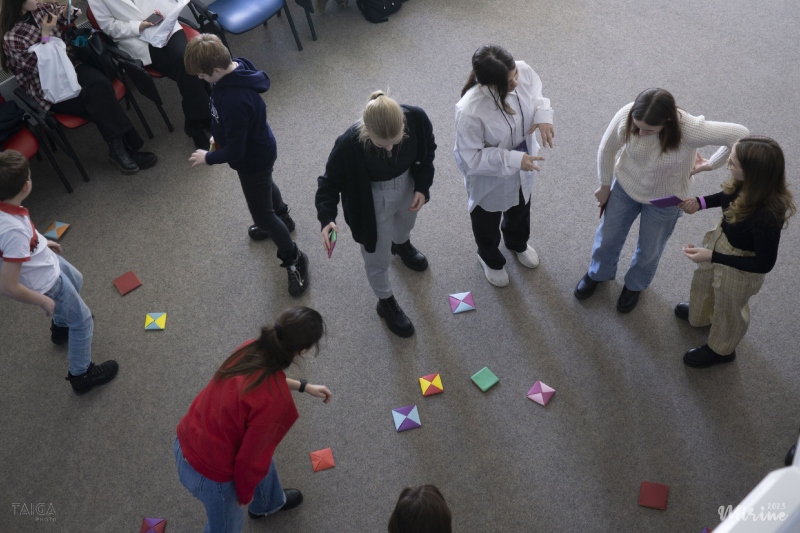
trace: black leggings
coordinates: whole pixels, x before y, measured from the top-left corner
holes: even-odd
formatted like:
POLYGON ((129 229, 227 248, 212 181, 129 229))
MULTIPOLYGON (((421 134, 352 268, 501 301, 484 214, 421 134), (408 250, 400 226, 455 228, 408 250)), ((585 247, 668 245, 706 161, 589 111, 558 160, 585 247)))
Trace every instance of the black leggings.
POLYGON ((129 149, 136 151, 140 149, 144 143, 128 117, 120 102, 116 98, 112 82, 102 73, 93 67, 83 63, 76 66, 77 77, 82 89, 77 97, 54 104, 49 108, 52 112, 78 116, 95 124, 104 140, 108 142, 114 137, 123 135, 129 149))

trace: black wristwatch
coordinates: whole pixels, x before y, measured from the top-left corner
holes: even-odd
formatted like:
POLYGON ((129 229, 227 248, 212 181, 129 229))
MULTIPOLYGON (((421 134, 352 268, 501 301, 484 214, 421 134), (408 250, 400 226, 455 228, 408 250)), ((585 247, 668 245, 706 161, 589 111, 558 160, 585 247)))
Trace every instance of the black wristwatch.
POLYGON ((304 393, 305 391, 306 386, 308 382, 304 379, 301 379, 300 381, 300 385, 298 390, 300 393, 304 393))

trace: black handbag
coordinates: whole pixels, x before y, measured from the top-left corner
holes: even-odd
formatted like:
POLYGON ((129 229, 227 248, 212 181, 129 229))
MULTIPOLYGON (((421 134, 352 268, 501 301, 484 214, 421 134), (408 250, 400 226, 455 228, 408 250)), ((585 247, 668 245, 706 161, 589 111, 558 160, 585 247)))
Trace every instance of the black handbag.
POLYGON ((69 44, 72 52, 76 58, 82 63, 88 64, 101 72, 110 79, 115 79, 117 72, 112 58, 106 47, 106 37, 104 33, 88 28, 79 28, 71 25, 64 33, 66 40, 69 44))
POLYGON ((402 6, 401 0, 356 0, 356 4, 367 20, 373 23, 380 23, 388 21, 388 16, 398 11, 402 6))

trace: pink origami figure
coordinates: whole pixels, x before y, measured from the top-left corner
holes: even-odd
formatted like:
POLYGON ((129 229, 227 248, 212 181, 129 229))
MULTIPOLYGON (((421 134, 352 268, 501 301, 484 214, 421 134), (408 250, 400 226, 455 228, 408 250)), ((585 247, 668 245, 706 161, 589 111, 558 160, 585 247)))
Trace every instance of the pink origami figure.
POLYGON ((454 314, 472 310, 475 310, 475 305, 472 293, 470 292, 466 292, 462 293, 457 293, 449 295, 449 300, 451 307, 451 309, 454 314))
POLYGON ((140 533, 165 533, 166 520, 162 518, 144 518, 141 526, 140 533))
POLYGON ((532 388, 528 392, 527 397, 540 405, 545 406, 550 400, 556 391, 540 381, 536 381, 532 388))

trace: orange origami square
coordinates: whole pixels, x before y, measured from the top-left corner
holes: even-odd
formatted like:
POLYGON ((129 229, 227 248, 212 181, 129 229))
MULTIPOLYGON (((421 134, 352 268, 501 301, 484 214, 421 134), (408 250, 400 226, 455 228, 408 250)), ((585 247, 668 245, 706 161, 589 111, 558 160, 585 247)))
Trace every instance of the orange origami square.
POLYGON ((422 376, 419 380, 423 396, 428 396, 444 392, 441 377, 439 373, 422 376))
POLYGON ((335 463, 333 457, 331 448, 321 449, 310 453, 313 470, 316 472, 334 467, 335 463))

